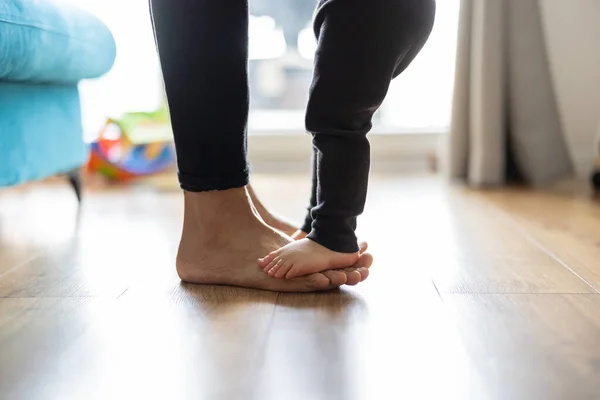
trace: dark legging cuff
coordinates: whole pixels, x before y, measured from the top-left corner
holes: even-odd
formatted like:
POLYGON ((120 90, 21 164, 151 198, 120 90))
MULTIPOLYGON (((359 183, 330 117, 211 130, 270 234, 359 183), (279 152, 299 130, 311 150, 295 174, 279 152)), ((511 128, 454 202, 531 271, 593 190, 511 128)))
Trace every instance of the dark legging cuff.
POLYGON ((181 189, 191 192, 219 191, 243 187, 249 184, 249 170, 247 169, 230 175, 214 177, 205 177, 192 175, 179 172, 178 175, 181 189))
POLYGON ((309 209, 306 216, 303 224, 300 229, 303 232, 307 233, 307 234, 311 232, 312 225, 312 221, 313 221, 310 213, 310 209, 309 209))
POLYGON ((318 230, 313 229, 307 236, 307 238, 333 251, 341 253, 355 253, 359 251, 359 248, 356 237, 352 231, 346 234, 337 234, 331 235, 318 230))

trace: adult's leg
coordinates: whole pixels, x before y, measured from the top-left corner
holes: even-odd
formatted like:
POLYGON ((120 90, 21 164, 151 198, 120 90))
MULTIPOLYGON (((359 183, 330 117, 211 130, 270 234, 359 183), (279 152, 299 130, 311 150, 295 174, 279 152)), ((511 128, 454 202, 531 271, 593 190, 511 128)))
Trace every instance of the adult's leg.
MULTIPOLYGON (((258 256, 288 243, 291 239, 275 231, 260 219, 252 206, 245 186, 248 182, 248 172, 246 160, 246 125, 248 110, 247 62, 248 24, 247 4, 245 0, 223 2, 208 0, 150 0, 156 39, 170 111, 177 152, 180 184, 184 190, 185 210, 183 232, 177 258, 177 270, 182 280, 195 283, 227 284, 281 291, 306 291, 332 288, 350 280, 365 279, 365 269, 356 268, 348 273, 333 271, 308 277, 283 284, 265 276, 254 264, 258 256)), ((370 259, 365 256, 358 267, 370 265, 370 259)))
POLYGON ((248 14, 246 1, 176 0, 150 0, 156 39, 170 112, 178 158, 179 179, 182 188, 187 191, 196 192, 244 187, 248 182, 248 166, 246 160, 246 130, 249 102, 249 93, 247 77, 248 14))
POLYGON ((320 0, 315 20, 315 32, 318 38, 314 77, 306 117, 307 130, 313 134, 313 144, 316 150, 316 204, 311 211, 311 230, 306 239, 293 243, 265 258, 260 264, 270 275, 278 277, 292 277, 347 262, 357 255, 359 249, 355 234, 357 216, 362 213, 366 198, 370 161, 370 147, 366 135, 372 127, 372 117, 385 98, 391 81, 418 52, 431 32, 435 11, 435 1, 429 0, 320 0))

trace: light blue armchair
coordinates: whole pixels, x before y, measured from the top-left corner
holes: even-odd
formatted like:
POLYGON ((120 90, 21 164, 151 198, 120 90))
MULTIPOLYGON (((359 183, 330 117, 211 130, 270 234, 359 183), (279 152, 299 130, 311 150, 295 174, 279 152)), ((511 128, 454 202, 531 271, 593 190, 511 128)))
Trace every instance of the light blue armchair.
MULTIPOLYGON (((116 53, 115 43, 109 29, 95 17, 77 8, 48 0, 0 0, 0 187, 13 185, 54 175, 78 170, 87 160, 88 150, 83 141, 80 104, 77 83, 83 79, 99 77, 112 67, 116 53)), ((77 174, 70 174, 71 182, 78 192, 79 182, 77 174)))

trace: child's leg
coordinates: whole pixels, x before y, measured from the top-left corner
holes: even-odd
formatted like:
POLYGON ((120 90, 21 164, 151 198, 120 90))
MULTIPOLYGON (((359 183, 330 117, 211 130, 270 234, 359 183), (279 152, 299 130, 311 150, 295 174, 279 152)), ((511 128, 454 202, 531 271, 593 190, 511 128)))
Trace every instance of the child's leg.
MULTIPOLYGON (((306 236, 311 232, 313 218, 311 214, 312 209, 317 206, 317 188, 318 184, 317 171, 317 155, 318 153, 316 147, 313 147, 312 166, 312 180, 311 193, 307 210, 304 221, 299 230, 306 236)), ((421 40, 411 47, 407 53, 402 59, 395 69, 394 74, 394 78, 401 74, 412 62, 421 50, 430 35, 428 33, 422 35, 421 40)), ((315 30, 318 37, 320 28, 315 23, 315 30)))
POLYGON ((307 238, 290 244, 268 256, 259 263, 269 274, 278 277, 292 277, 341 265, 351 265, 358 255, 358 246, 355 234, 357 216, 362 213, 366 198, 370 161, 370 149, 366 134, 371 128, 372 117, 385 98, 390 82, 412 59, 424 44, 431 31, 436 4, 431 0, 321 0, 316 14, 315 31, 318 38, 314 77, 306 117, 307 130, 313 134, 313 143, 316 150, 316 205, 311 209, 312 225, 307 238))

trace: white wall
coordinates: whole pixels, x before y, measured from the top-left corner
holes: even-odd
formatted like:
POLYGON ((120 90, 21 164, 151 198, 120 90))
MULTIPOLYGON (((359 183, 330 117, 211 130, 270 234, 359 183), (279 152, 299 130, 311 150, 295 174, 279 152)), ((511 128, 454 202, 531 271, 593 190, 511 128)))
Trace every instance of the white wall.
POLYGON ((117 45, 117 55, 114 66, 107 74, 98 79, 81 81, 80 88, 85 141, 93 141, 108 117, 120 117, 124 112, 137 111, 153 111, 162 105, 163 95, 159 63, 153 36, 149 12, 148 0, 53 0, 71 3, 95 15, 107 25, 113 34, 117 45))
POLYGON ((600 0, 540 0, 547 37, 547 46, 563 124, 573 159, 579 175, 587 178, 593 164, 594 156, 599 150, 596 144, 600 126, 600 0))

